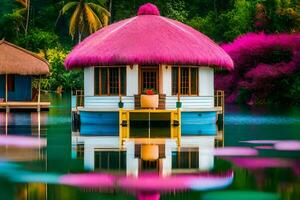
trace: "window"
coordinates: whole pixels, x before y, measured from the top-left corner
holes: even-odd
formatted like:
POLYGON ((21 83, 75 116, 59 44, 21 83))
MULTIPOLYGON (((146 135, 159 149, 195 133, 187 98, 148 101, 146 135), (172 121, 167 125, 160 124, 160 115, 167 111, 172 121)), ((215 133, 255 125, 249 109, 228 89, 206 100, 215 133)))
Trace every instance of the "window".
MULTIPOLYGON (((194 67, 181 67, 180 70, 180 94, 183 95, 198 95, 198 68, 194 67)), ((178 93, 178 67, 172 67, 172 95, 177 95, 178 93)))
POLYGON ((157 91, 159 90, 159 70, 158 66, 150 67, 152 66, 142 66, 141 69, 140 78, 141 76, 141 92, 142 92, 146 89, 153 89, 157 91))
POLYGON ((15 76, 13 75, 7 75, 7 87, 8 91, 13 92, 15 91, 15 76))
POLYGON ((126 68, 124 67, 98 67, 96 68, 95 69, 95 95, 112 95, 110 96, 119 95, 126 95, 126 68))

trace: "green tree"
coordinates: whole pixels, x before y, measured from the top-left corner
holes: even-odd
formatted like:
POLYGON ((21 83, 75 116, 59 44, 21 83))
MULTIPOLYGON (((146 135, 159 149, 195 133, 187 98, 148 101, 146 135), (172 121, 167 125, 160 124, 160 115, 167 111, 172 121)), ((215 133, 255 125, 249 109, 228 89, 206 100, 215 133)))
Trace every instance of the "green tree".
POLYGON ((187 19, 188 15, 188 11, 187 11, 185 2, 182 0, 168 0, 166 3, 165 9, 163 14, 168 17, 174 19, 179 20, 177 21, 185 22, 187 19))
POLYGON ((16 43, 24 48, 34 52, 38 52, 42 53, 45 58, 47 59, 47 50, 55 47, 60 46, 59 43, 59 38, 54 32, 46 31, 36 28, 32 28, 34 29, 30 29, 27 35, 25 34, 16 39, 16 43))
POLYGON ((70 19, 69 28, 69 34, 72 36, 73 40, 75 36, 78 36, 79 41, 81 41, 82 37, 85 37, 90 34, 93 33, 103 27, 107 25, 109 20, 110 14, 106 9, 102 6, 104 2, 101 0, 76 0, 78 1, 67 2, 69 3, 65 4, 61 10, 62 15, 66 14, 69 10, 73 9, 73 12, 70 19))
POLYGON ((83 85, 83 73, 81 69, 69 71, 65 70, 64 66, 64 62, 65 58, 68 53, 66 50, 58 48, 52 48, 54 49, 49 49, 47 50, 48 60, 51 66, 50 69, 50 74, 48 78, 43 80, 42 83, 42 89, 49 90, 55 90, 59 87, 61 87, 65 90, 78 89, 82 89, 83 85))

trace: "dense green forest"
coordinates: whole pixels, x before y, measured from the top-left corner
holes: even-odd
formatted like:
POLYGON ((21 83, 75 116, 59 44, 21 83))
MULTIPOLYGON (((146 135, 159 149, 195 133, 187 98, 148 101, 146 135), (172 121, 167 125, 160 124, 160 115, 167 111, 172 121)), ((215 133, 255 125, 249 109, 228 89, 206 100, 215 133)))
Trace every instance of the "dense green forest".
POLYGON ((152 2, 158 6, 162 15, 168 17, 173 18, 185 23, 206 34, 220 44, 230 42, 240 35, 250 32, 281 33, 299 33, 300 25, 300 5, 299 0, 151 0, 58 0, 30 0, 29 10, 27 9, 29 0, 1 0, 0 7, 0 38, 4 38, 9 41, 44 56, 51 63, 51 74, 48 78, 43 80, 43 88, 47 90, 55 90, 58 86, 62 86, 66 90, 73 88, 82 88, 82 70, 77 70, 70 72, 65 70, 63 64, 63 60, 72 47, 89 34, 103 27, 108 23, 112 23, 135 15, 139 6, 147 2, 152 2), (91 21, 88 30, 80 34, 76 29, 81 27, 79 22, 72 18, 76 6, 78 2, 82 5, 89 5, 90 9, 94 9, 96 14, 99 18, 93 18, 98 24, 91 21), (69 28, 70 22, 75 27, 69 28), (102 6, 97 9, 96 5, 102 6))

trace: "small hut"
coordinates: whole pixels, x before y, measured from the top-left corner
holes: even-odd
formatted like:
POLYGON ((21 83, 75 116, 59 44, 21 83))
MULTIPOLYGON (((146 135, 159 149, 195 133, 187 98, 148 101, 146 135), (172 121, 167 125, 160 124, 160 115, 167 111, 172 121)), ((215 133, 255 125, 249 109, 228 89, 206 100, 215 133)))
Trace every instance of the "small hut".
POLYGON ((194 136, 213 135, 217 134, 216 123, 217 115, 224 111, 220 100, 215 97, 214 84, 214 68, 221 68, 229 70, 233 69, 233 61, 227 53, 207 36, 189 26, 178 21, 161 16, 159 10, 155 5, 149 3, 140 7, 136 16, 114 23, 96 32, 77 45, 67 57, 64 63, 67 69, 84 68, 84 107, 78 107, 76 111, 79 115, 81 125, 80 129, 81 133, 93 134, 97 129, 97 135, 108 136, 119 136, 121 145, 126 139, 139 138, 173 138, 181 145, 181 136, 194 136))
POLYGON ((37 91, 32 90, 32 77, 40 77, 49 74, 49 63, 35 54, 27 50, 8 42, 2 39, 0 42, 0 108, 6 108, 8 111, 10 108, 15 109, 21 108, 22 109, 33 109, 48 108, 50 104, 49 102, 40 102, 40 83, 37 91))

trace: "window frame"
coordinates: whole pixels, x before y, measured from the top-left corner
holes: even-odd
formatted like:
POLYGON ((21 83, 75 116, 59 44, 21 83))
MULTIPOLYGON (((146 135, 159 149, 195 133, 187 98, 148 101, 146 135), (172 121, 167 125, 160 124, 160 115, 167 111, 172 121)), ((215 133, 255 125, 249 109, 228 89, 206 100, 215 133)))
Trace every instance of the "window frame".
POLYGON ((125 66, 111 66, 113 67, 107 66, 109 67, 95 67, 94 71, 95 70, 98 69, 98 92, 97 94, 96 87, 96 75, 97 75, 95 71, 94 72, 94 96, 126 96, 127 92, 127 67, 125 66), (111 75, 110 70, 112 70, 113 69, 118 69, 118 93, 116 94, 111 94, 110 89, 111 91, 110 82, 111 80, 110 73, 111 75), (105 71, 103 70, 107 70, 106 81, 107 81, 106 86, 107 93, 106 94, 102 94, 102 71, 105 71), (122 77, 122 73, 121 75, 122 70, 120 69, 124 68, 125 75, 124 86, 124 93, 122 93, 122 82, 121 84, 122 77))
POLYGON ((160 92, 160 65, 141 65, 140 67, 139 65, 138 76, 138 91, 140 95, 143 94, 144 90, 143 92, 143 72, 146 71, 151 71, 156 72, 156 87, 158 88, 152 88, 155 89, 159 94, 160 92))
MULTIPOLYGON (((180 96, 199 96, 199 67, 197 66, 180 66, 180 70, 188 68, 188 87, 188 94, 182 94, 182 92, 180 92, 180 96), (197 73, 196 80, 196 93, 194 94, 192 94, 192 82, 191 69, 196 69, 197 73)), ((177 76, 178 76, 179 66, 172 66, 171 69, 171 95, 174 96, 178 95, 178 93, 179 87, 176 94, 175 92, 174 94, 173 89, 173 79, 174 79, 173 75, 173 71, 176 67, 177 69, 177 76)), ((176 85, 178 88, 178 81, 177 79, 176 85)), ((182 70, 180 73, 180 76, 182 76, 182 70)), ((182 88, 180 88, 180 91, 182 91, 182 88)), ((182 77, 179 78, 182 79, 182 77)), ((176 78, 178 79, 178 77, 176 78)), ((182 87, 182 84, 181 85, 182 87)))

